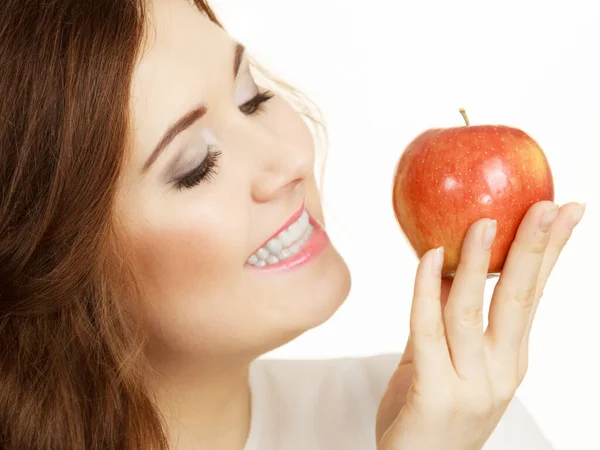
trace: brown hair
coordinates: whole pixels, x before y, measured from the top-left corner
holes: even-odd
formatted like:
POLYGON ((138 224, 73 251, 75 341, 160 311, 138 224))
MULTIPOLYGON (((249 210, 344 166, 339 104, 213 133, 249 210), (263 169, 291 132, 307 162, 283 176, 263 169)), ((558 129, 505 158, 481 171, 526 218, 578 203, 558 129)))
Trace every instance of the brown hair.
MULTIPOLYGON (((163 420, 144 387, 143 316, 133 310, 140 293, 113 210, 114 197, 129 138, 129 91, 135 63, 145 35, 145 0, 82 1, 78 0, 44 1, 1 0, 0 5, 0 450, 113 450, 164 450, 168 448, 163 420)), ((322 120, 310 112, 317 111, 299 92, 279 82, 296 106, 310 105, 301 112, 318 128, 322 120)), ((193 0, 198 8, 220 27, 217 18, 204 0, 193 0)))

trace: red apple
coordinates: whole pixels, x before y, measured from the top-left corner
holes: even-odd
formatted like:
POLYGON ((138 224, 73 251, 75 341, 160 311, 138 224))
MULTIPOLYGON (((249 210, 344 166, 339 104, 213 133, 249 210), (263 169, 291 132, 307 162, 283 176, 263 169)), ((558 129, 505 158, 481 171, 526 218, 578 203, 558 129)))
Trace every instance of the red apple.
POLYGON ((528 210, 534 203, 544 200, 554 201, 554 187, 552 174, 545 154, 536 141, 519 129, 498 125, 470 126, 465 111, 461 110, 467 126, 448 128, 428 129, 411 142, 402 154, 395 170, 393 190, 393 206, 398 223, 419 258, 430 249, 444 246, 445 252, 442 274, 446 278, 453 277, 459 262, 462 245, 467 231, 474 222, 482 218, 497 219, 497 234, 492 249, 488 275, 498 275, 502 269, 510 246, 515 237, 518 226, 528 210))

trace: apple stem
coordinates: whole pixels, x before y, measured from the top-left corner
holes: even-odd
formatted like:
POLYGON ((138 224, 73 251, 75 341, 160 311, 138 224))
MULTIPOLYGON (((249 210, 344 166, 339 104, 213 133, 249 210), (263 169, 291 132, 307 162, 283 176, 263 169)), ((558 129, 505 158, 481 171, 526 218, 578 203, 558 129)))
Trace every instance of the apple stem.
POLYGON ((470 121, 469 121, 468 117, 464 108, 460 108, 459 111, 462 115, 465 121, 467 127, 468 126, 470 125, 470 121))

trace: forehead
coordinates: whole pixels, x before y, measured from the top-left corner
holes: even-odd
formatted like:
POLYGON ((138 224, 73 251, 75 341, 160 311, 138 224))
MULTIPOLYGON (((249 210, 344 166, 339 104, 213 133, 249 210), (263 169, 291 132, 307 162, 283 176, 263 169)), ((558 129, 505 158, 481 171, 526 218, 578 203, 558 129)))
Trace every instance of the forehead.
POLYGON ((133 130, 134 164, 140 167, 167 128, 179 117, 202 101, 206 101, 210 93, 224 89, 233 77, 232 64, 233 41, 224 30, 212 22, 192 4, 184 0, 153 0, 148 10, 145 38, 133 74, 130 105, 133 130))

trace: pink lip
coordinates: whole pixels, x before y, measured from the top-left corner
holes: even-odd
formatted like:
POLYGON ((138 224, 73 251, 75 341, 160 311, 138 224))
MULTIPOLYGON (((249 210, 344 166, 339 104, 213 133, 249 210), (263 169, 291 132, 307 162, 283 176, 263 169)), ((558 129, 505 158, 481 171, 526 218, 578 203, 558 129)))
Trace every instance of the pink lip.
POLYGON ((315 228, 309 239, 298 253, 293 256, 278 263, 261 267, 251 266, 247 265, 249 269, 261 272, 276 272, 287 271, 308 263, 317 258, 327 246, 329 243, 329 237, 321 225, 312 218, 309 214, 310 224, 315 228))
POLYGON ((272 236, 267 239, 264 243, 254 250, 252 254, 256 253, 260 248, 265 247, 268 242, 290 226, 291 225, 300 218, 305 208, 305 200, 304 200, 300 209, 293 214, 272 236))

